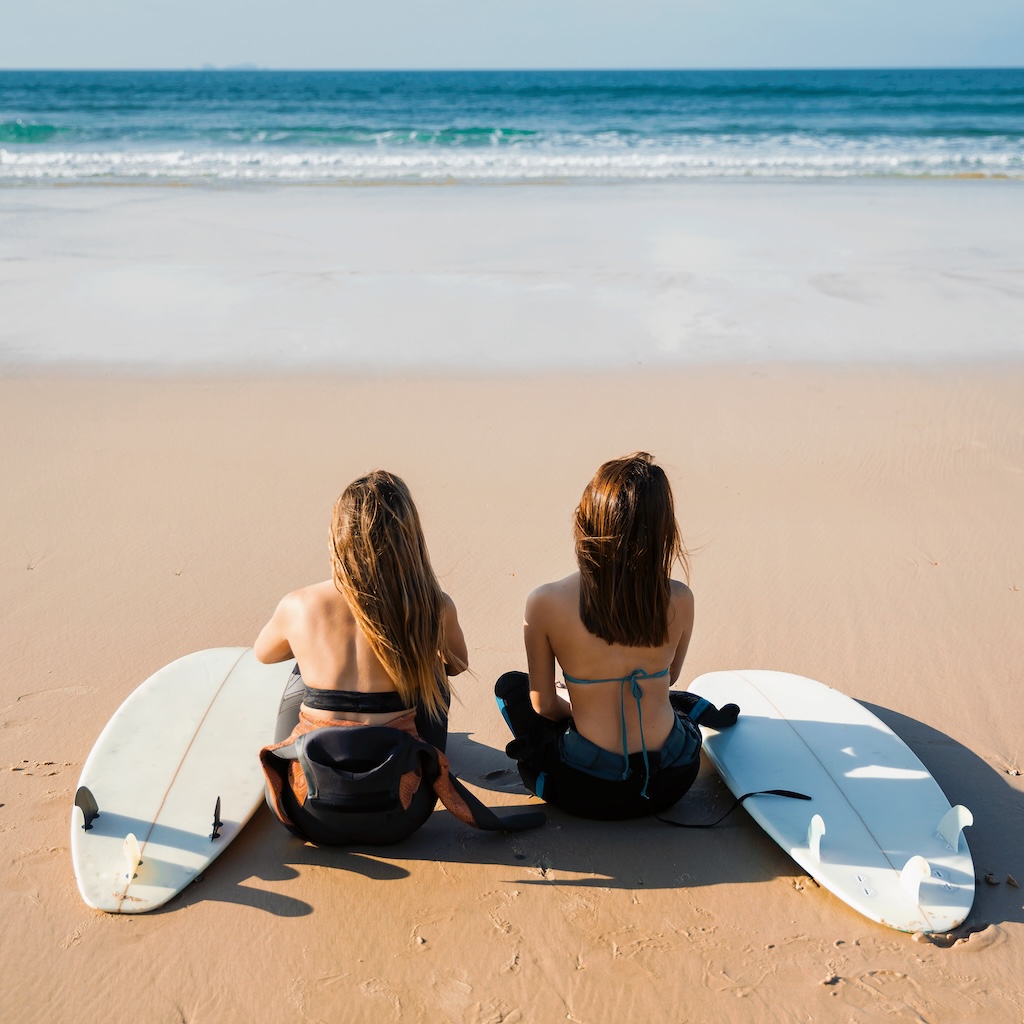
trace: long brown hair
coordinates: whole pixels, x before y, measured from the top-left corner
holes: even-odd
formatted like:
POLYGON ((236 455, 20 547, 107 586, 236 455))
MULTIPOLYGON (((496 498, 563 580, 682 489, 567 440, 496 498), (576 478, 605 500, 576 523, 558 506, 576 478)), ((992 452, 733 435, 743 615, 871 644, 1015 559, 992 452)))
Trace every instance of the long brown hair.
POLYGON ((405 482, 385 470, 377 470, 352 482, 335 502, 330 533, 330 549, 334 584, 349 603, 357 623, 407 706, 422 705, 433 718, 441 717, 450 699, 450 689, 440 653, 445 650, 444 597, 430 562, 419 516, 405 482))
POLYGON ((677 560, 688 577, 689 563, 676 520, 672 492, 667 477, 648 453, 639 452, 603 464, 585 489, 575 514, 574 536, 580 575, 580 617, 589 632, 610 643, 638 647, 659 647, 668 641, 668 616, 671 594, 671 571, 677 560))

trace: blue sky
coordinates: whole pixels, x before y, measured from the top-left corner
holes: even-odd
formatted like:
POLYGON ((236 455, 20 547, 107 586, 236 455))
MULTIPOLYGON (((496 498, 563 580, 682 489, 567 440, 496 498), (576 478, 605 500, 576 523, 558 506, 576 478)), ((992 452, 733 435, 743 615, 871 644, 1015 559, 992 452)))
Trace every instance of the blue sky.
POLYGON ((1024 0, 646 0, 359 0, 177 0, 172 4, 125 0, 5 0, 0 18, 0 68, 178 68, 248 64, 280 68, 811 67, 1024 66, 1024 0))

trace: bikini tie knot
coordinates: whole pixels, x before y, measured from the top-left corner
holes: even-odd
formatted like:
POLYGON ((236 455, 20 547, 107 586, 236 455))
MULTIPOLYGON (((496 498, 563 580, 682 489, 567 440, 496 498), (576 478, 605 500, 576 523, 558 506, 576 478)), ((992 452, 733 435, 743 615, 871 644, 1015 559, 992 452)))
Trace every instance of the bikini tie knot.
POLYGON ((643 691, 639 684, 639 680, 649 678, 648 674, 644 670, 638 669, 632 672, 628 677, 630 685, 631 694, 635 700, 639 701, 643 695, 643 691))

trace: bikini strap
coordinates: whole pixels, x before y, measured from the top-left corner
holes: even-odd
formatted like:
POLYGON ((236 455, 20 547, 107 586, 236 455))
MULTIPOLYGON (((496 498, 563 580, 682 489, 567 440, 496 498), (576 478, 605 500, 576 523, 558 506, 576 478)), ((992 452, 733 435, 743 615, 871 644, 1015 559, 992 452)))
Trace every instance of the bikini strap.
POLYGON ((637 669, 625 677, 614 677, 602 679, 582 679, 574 677, 563 671, 563 677, 566 682, 582 685, 616 682, 624 683, 631 682, 641 679, 653 679, 663 677, 669 674, 670 668, 666 668, 654 673, 648 673, 641 669, 637 669))
POLYGON ((621 778, 625 780, 629 773, 629 759, 627 729, 625 719, 625 685, 629 682, 631 694, 636 702, 638 714, 638 722, 641 735, 641 749, 645 770, 644 784, 641 793, 641 798, 648 799, 647 789, 650 775, 649 757, 644 736, 641 699, 643 694, 639 681, 643 679, 653 679, 669 675, 669 667, 655 673, 649 673, 639 668, 624 677, 590 680, 579 679, 571 676, 563 671, 563 677, 566 682, 583 685, 616 682, 620 683, 620 710, 622 733, 623 769, 621 778))

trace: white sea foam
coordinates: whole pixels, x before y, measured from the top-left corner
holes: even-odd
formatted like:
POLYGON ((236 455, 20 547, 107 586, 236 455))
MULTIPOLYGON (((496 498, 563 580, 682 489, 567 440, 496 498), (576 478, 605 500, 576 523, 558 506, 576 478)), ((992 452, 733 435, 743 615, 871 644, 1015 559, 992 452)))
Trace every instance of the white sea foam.
POLYGON ((410 145, 293 149, 274 148, 57 150, 0 148, 0 182, 12 183, 96 181, 315 183, 431 182, 634 181, 738 177, 796 179, 819 178, 949 176, 970 174, 1024 177, 1024 146, 1015 140, 987 139, 969 146, 961 140, 930 140, 928 144, 882 138, 856 142, 789 136, 763 141, 715 136, 688 140, 686 145, 625 145, 620 138, 599 146, 515 146, 470 148, 410 145))

